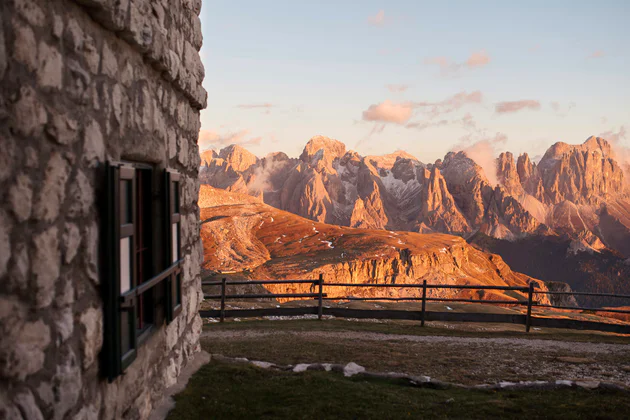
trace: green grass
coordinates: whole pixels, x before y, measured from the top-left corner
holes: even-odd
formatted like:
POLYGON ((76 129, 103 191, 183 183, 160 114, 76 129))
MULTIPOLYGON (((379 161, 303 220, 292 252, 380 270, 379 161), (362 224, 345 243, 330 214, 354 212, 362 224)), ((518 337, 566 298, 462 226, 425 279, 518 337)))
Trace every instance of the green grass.
POLYGON ((625 418, 630 410, 630 396, 626 393, 610 391, 560 390, 548 391, 474 391, 458 389, 438 390, 416 388, 386 381, 346 378, 337 373, 315 372, 294 373, 259 369, 248 365, 239 365, 211 362, 199 370, 191 379, 186 389, 175 397, 176 407, 167 418, 177 420, 196 419, 314 419, 329 418, 346 419, 455 418, 468 419, 507 418, 548 419, 625 418))

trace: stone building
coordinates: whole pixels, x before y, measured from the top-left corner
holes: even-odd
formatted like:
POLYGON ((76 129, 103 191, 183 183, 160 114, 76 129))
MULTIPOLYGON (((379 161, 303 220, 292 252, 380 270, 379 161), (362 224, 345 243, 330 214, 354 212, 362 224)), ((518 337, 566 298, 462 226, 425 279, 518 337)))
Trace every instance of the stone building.
POLYGON ((202 87, 204 72, 198 52, 202 44, 199 15, 202 0, 0 0, 0 419, 130 419, 147 418, 164 392, 198 351, 202 323, 197 312, 202 295, 200 281, 201 242, 199 237, 198 174, 200 163, 197 145, 201 109, 205 107, 206 93, 202 87))

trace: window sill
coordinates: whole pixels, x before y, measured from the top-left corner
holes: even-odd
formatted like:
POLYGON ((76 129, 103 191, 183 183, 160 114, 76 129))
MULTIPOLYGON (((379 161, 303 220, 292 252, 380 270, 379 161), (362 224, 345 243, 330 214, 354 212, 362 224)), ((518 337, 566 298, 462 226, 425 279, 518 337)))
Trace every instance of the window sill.
POLYGON ((153 334, 157 329, 154 324, 150 324, 141 331, 138 333, 137 340, 137 345, 139 349, 153 334))

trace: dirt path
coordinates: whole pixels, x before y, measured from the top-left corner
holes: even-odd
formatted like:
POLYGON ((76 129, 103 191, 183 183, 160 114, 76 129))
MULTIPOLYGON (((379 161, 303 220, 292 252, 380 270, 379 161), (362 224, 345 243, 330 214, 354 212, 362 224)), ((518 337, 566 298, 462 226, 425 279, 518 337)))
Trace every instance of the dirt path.
POLYGON ((235 331, 205 331, 201 337, 211 337, 215 339, 244 339, 275 336, 287 334, 307 338, 315 338, 329 340, 393 341, 405 341, 417 343, 433 343, 438 344, 499 346, 503 348, 510 346, 516 347, 521 350, 553 350, 574 351, 582 353, 599 354, 606 354, 626 352, 630 352, 630 345, 601 343, 583 343, 549 340, 509 338, 483 338, 405 335, 358 332, 348 331, 335 332, 317 331, 271 331, 249 330, 237 330, 235 331))
POLYGON ((588 379, 610 381, 630 386, 630 344, 562 341, 558 340, 493 337, 423 336, 353 331, 313 331, 242 329, 229 330, 207 329, 202 336, 202 344, 208 352, 285 364, 325 362, 342 363, 354 362, 374 371, 392 371, 429 376, 452 382, 471 384, 505 381, 548 380, 584 380, 588 379))

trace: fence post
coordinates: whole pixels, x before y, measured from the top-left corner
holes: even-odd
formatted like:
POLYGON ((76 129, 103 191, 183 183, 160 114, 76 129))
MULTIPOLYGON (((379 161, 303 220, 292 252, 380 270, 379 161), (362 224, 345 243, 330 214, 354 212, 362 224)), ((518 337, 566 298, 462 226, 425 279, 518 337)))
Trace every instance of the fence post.
POLYGON ((323 274, 320 274, 318 283, 319 285, 318 307, 318 319, 322 321, 323 313, 323 274))
POLYGON ((529 285, 528 296, 527 312, 526 319, 526 332, 528 333, 530 332, 531 322, 531 315, 533 300, 533 295, 535 286, 535 282, 531 281, 530 281, 529 285))
POLYGON ((220 318, 220 322, 224 322, 225 318, 225 309, 226 289, 226 278, 222 278, 221 289, 221 297, 220 318))
POLYGON ((425 324, 426 308, 426 291, 427 281, 423 279, 422 299, 422 304, 421 321, 421 325, 423 328, 425 324))

